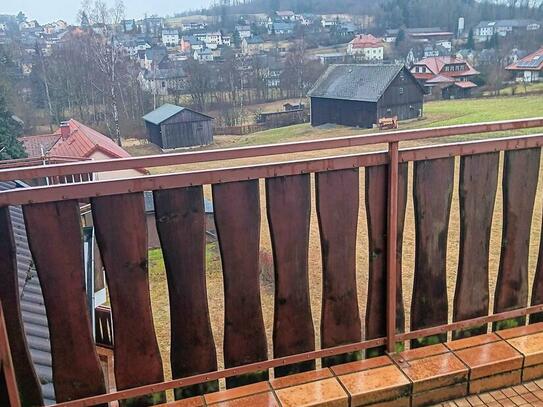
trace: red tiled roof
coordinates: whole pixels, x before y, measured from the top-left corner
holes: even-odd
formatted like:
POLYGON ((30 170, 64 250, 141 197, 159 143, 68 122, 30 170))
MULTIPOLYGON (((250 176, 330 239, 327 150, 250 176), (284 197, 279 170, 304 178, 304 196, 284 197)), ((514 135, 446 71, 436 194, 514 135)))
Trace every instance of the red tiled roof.
POLYGON ((458 76, 475 75, 479 73, 479 72, 472 68, 465 60, 457 58, 453 56, 440 56, 438 57, 433 57, 425 58, 415 63, 415 66, 425 66, 435 75, 439 74, 449 76, 458 76), (460 63, 468 65, 468 70, 461 71, 443 72, 442 71, 446 65, 455 64, 462 64, 460 63))
POLYGON ((370 34, 367 35, 361 34, 355 37, 350 43, 353 49, 354 48, 373 48, 382 47, 383 45, 381 40, 377 38, 370 34))
POLYGON ((543 70, 543 46, 541 48, 534 52, 517 61, 517 62, 510 65, 505 68, 507 70, 532 70, 539 71, 543 70), (539 61, 539 63, 536 62, 539 61))
POLYGON ((68 121, 70 134, 66 139, 60 138, 49 152, 50 155, 83 158, 88 158, 97 150, 112 158, 121 158, 130 157, 130 154, 108 137, 89 127, 84 125, 73 119, 68 121))
POLYGON ((60 137, 60 133, 56 132, 58 133, 48 134, 27 136, 23 136, 18 139, 23 143, 23 145, 25 150, 29 158, 34 158, 41 157, 49 151, 58 140, 60 137))

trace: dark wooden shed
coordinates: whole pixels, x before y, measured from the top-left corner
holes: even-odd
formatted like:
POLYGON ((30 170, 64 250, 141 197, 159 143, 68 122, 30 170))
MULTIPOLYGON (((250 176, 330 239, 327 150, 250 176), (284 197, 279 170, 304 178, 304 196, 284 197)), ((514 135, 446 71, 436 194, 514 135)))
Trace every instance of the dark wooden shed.
POLYGON ((143 116, 146 126, 149 140, 164 149, 168 149, 188 147, 207 145, 213 142, 213 118, 204 114, 182 107, 170 104, 164 104, 155 110, 143 116))
POLYGON ((371 64, 343 64, 330 66, 309 92, 311 100, 311 123, 313 127, 328 123, 350 126, 369 128, 378 122, 379 118, 397 116, 399 120, 404 120, 418 117, 422 115, 424 89, 404 65, 371 64))

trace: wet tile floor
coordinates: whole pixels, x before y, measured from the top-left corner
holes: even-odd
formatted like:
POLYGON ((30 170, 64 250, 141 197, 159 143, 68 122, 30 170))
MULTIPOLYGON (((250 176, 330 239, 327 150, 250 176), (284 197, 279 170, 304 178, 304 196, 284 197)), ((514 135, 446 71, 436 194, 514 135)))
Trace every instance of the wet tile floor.
POLYGON ((543 406, 543 378, 539 380, 528 382, 518 385, 477 395, 473 395, 437 404, 434 406, 451 407, 465 407, 486 406, 499 407, 520 406, 524 407, 531 406, 543 406))

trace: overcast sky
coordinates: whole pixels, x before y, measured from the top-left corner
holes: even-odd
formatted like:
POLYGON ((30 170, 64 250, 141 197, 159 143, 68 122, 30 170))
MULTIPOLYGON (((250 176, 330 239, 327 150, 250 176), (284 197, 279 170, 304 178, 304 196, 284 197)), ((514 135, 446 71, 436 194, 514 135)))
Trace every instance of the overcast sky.
MULTIPOLYGON (((72 24, 77 23, 76 16, 81 4, 80 0, 2 0, 0 4, 0 14, 16 14, 22 10, 29 19, 36 19, 42 24, 59 19, 63 19, 72 24)), ((213 0, 124 0, 127 18, 140 18, 146 14, 168 15, 172 15, 175 13, 192 9, 197 9, 209 5, 213 0)), ((103 0, 112 6, 115 0, 103 0)))

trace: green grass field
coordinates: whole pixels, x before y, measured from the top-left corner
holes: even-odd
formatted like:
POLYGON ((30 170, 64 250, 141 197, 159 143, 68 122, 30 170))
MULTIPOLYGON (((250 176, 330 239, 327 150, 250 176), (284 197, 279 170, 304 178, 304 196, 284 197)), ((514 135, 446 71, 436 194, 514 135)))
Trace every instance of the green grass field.
MULTIPOLYGON (((543 115, 543 95, 504 97, 427 102, 424 106, 423 119, 400 122, 400 129, 435 127, 480 122, 534 117, 543 115)), ((294 141, 300 139, 341 136, 372 133, 379 130, 373 129, 363 129, 340 126, 317 128, 312 128, 308 123, 268 130, 244 136, 234 137, 227 136, 218 138, 218 145, 231 147, 235 145, 242 146, 294 141)))

